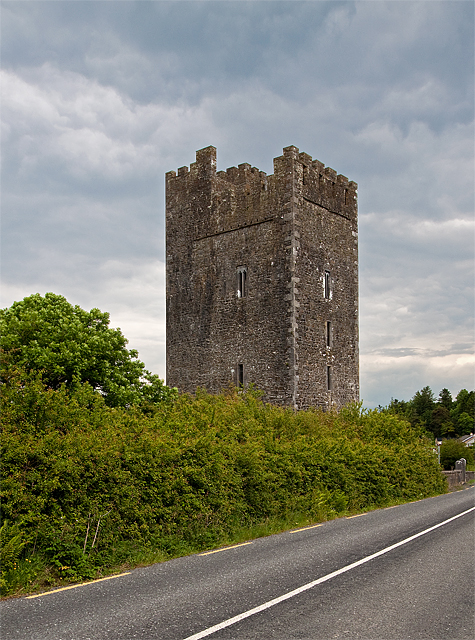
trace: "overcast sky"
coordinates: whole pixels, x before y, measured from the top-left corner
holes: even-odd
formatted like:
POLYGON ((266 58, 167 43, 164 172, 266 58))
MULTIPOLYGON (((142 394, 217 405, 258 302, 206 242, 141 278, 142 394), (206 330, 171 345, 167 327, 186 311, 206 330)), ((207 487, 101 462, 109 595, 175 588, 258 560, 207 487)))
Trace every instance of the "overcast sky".
POLYGON ((1 2, 2 68, 2 309, 32 293, 53 291, 88 310, 94 307, 111 313, 111 326, 120 327, 149 369, 165 377, 164 173, 194 161, 196 150, 212 144, 218 148, 218 170, 246 162, 272 174, 272 159, 292 144, 359 184, 361 397, 366 407, 388 404, 391 398, 408 399, 427 384, 437 393, 445 386, 454 393, 474 386, 473 324, 474 172, 474 3, 470 1, 397 1, 132 2, 126 1, 1 2))

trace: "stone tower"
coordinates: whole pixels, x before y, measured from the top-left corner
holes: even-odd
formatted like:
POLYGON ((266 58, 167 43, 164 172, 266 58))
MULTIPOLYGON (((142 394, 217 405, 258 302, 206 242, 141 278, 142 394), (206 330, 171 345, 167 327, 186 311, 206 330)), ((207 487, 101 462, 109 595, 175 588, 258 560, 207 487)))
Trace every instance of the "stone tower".
POLYGON ((314 406, 338 408, 359 398, 358 301, 357 185, 293 146, 285 148, 282 156, 274 159, 274 174, 269 176, 246 163, 221 171, 216 171, 216 149, 211 146, 196 152, 196 162, 166 174, 167 384, 191 393, 201 386, 213 394, 229 386, 254 384, 263 391, 267 402, 299 408, 314 406))

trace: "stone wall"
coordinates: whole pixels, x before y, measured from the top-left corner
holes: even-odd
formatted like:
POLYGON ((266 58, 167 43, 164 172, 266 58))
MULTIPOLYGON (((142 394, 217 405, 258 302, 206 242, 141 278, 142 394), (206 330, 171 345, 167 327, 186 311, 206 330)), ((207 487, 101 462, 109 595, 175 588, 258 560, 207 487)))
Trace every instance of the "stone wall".
POLYGON ((442 471, 443 474, 447 481, 449 489, 465 484, 475 479, 475 472, 471 471, 465 471, 465 481, 462 476, 462 471, 458 470, 453 470, 451 471, 442 471))

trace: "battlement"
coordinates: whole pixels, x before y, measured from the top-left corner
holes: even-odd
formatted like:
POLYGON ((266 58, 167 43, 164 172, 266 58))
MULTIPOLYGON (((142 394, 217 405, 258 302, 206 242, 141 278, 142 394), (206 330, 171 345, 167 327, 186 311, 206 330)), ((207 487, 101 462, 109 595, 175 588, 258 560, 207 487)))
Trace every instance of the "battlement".
POLYGON ((244 163, 217 172, 217 149, 212 145, 196 151, 196 162, 167 173, 167 197, 170 203, 181 204, 188 212, 181 220, 181 224, 189 225, 189 234, 197 238, 218 234, 230 229, 275 217, 289 197, 296 197, 301 201, 321 208, 350 220, 357 220, 357 184, 306 153, 302 152, 295 146, 284 147, 282 156, 274 158, 274 173, 269 175, 248 163, 244 163), (188 207, 191 193, 196 202, 192 215, 188 207))
POLYGON ((210 146, 196 151, 196 161, 190 164, 190 167, 185 166, 178 168, 178 172, 172 171, 167 172, 166 175, 167 180, 174 178, 180 178, 190 176, 193 178, 203 178, 210 177, 216 174, 216 165, 217 151, 214 146, 210 146))
POLYGON ((290 146, 283 149, 283 155, 274 159, 274 168, 277 164, 278 167, 287 160, 291 159, 305 168, 307 172, 313 171, 321 176, 323 176, 332 182, 344 185, 353 190, 357 190, 357 182, 349 181, 346 176, 337 173, 334 169, 327 167, 323 163, 318 160, 314 159, 308 154, 304 152, 300 152, 298 148, 294 146, 290 146))
POLYGON ((248 163, 244 163, 220 171, 216 171, 216 161, 217 151, 214 146, 210 146, 203 149, 196 151, 196 161, 190 164, 190 167, 185 166, 178 168, 177 172, 171 170, 165 174, 168 181, 174 178, 191 178, 191 179, 211 177, 215 176, 220 179, 237 185, 256 180, 265 181, 267 176, 265 172, 261 171, 257 168, 252 166, 248 163))
POLYGON ((217 171, 217 149, 212 145, 196 151, 196 161, 190 164, 189 168, 185 166, 178 168, 177 172, 171 171, 166 173, 167 180, 174 178, 209 178, 216 177, 237 185, 257 180, 265 182, 277 174, 283 165, 287 166, 289 161, 303 168, 302 181, 313 175, 313 181, 322 180, 356 192, 357 188, 357 183, 348 180, 346 176, 339 174, 333 169, 328 167, 305 152, 300 152, 296 146, 288 146, 283 149, 283 155, 274 159, 274 174, 269 175, 248 163, 242 163, 237 166, 230 167, 225 170, 217 171))

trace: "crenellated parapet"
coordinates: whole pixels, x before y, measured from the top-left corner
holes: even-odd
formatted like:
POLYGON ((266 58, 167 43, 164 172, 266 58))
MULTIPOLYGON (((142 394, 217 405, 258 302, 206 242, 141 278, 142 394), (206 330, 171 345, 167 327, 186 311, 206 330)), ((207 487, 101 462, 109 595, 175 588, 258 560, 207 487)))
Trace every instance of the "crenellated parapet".
POLYGON ((295 146, 290 146, 283 149, 283 155, 274 159, 274 174, 279 173, 291 163, 294 173, 295 182, 294 183, 295 195, 300 197, 309 202, 328 211, 354 220, 357 216, 357 182, 349 181, 346 176, 337 173, 334 169, 327 167, 321 162, 313 158, 309 154, 302 152, 295 146))
POLYGON ((185 181, 210 178, 217 178, 237 186, 252 183, 266 184, 267 178, 266 173, 252 166, 248 163, 243 163, 237 166, 230 167, 224 171, 217 171, 216 166, 216 161, 217 151, 215 147, 209 146, 196 152, 196 161, 190 164, 190 167, 185 166, 178 168, 177 172, 173 171, 166 172, 166 179, 177 184, 181 184, 185 181))
POLYGON ((215 147, 210 146, 203 149, 196 151, 196 161, 190 164, 190 167, 184 166, 179 168, 177 172, 173 171, 170 171, 165 174, 167 182, 179 178, 186 180, 192 180, 209 178, 216 174, 216 165, 217 151, 215 147))
POLYGON ((196 162, 166 173, 167 187, 167 196, 176 206, 182 198, 185 206, 193 199, 194 205, 192 214, 195 220, 186 219, 185 224, 191 225, 190 231, 196 238, 221 233, 226 230, 268 219, 284 206, 283 200, 288 196, 289 178, 293 177, 294 196, 334 214, 356 221, 357 214, 357 184, 309 155, 292 145, 283 149, 283 155, 274 159, 274 174, 269 175, 248 163, 243 163, 217 172, 217 150, 213 145, 196 151, 196 162))
POLYGON ((167 190, 167 209, 184 212, 182 223, 189 227, 189 232, 194 240, 222 233, 228 230, 256 223, 269 217, 269 196, 268 191, 269 179, 266 173, 246 163, 231 167, 224 171, 216 171, 216 147, 210 146, 196 152, 196 161, 188 167, 180 167, 177 172, 171 171, 166 174, 167 190), (193 201, 193 208, 188 206, 193 201))

